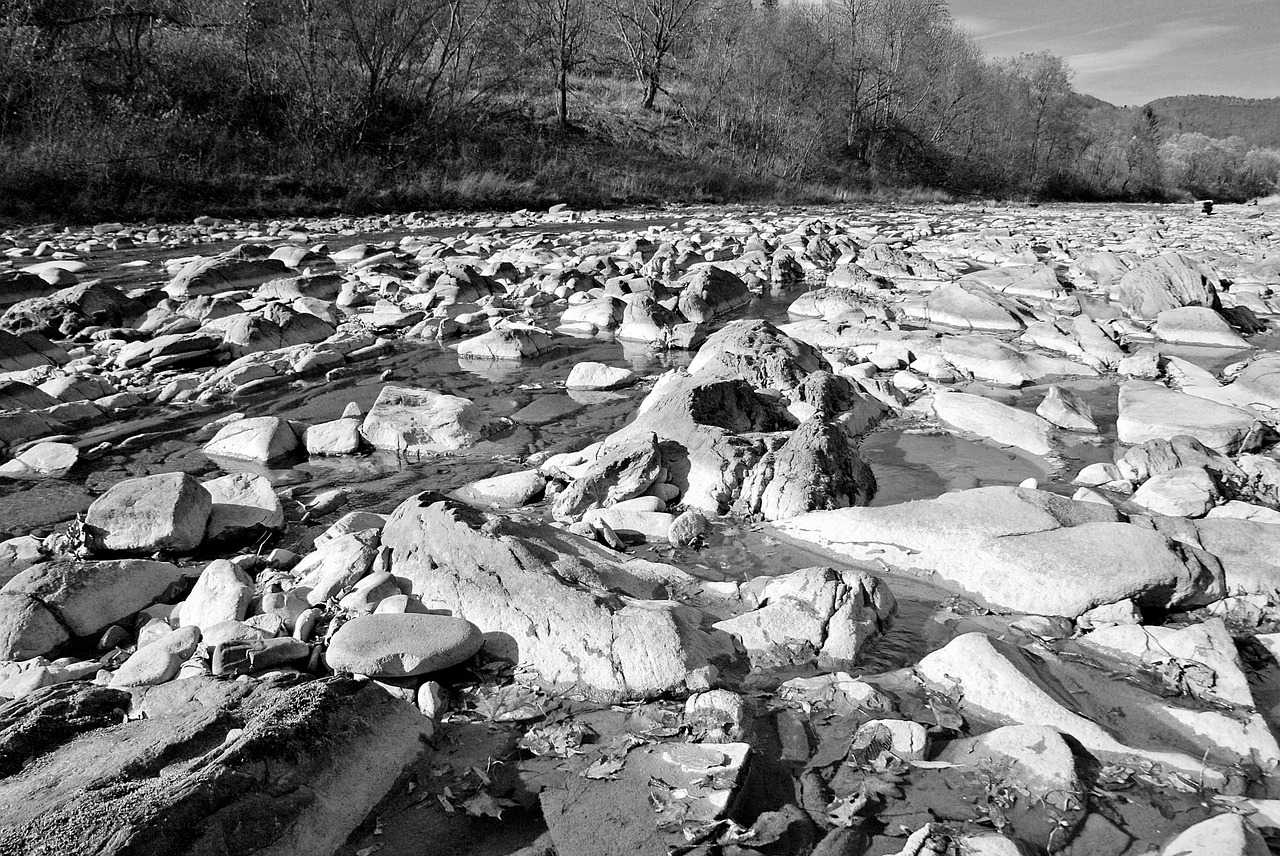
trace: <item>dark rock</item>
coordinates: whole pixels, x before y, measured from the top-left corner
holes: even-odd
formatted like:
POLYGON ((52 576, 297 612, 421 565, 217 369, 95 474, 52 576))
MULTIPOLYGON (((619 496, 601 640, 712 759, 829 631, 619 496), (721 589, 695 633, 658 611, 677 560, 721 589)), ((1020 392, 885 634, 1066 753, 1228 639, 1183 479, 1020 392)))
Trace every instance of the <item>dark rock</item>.
POLYGON ((52 687, 0 708, 0 763, 19 771, 0 782, 0 852, 21 856, 80 854, 159 856, 178 853, 224 856, 263 854, 331 853, 337 849, 421 751, 429 719, 375 685, 334 678, 285 688, 268 682, 229 682, 190 678, 136 693, 131 708, 128 694, 80 684, 52 687), (119 712, 129 708, 128 722, 119 712))
POLYGON ((46 296, 25 300, 10 307, 0 318, 0 328, 16 334, 31 332, 68 339, 90 326, 113 327, 129 326, 146 313, 146 305, 128 296, 118 289, 102 283, 86 283, 65 288, 46 296))

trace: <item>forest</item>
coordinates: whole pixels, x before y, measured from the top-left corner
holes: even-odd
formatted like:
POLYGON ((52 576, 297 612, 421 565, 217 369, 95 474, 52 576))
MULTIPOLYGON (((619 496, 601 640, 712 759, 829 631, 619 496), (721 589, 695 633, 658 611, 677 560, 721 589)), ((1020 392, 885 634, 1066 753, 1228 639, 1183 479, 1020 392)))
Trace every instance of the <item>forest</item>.
POLYGON ((238 0, 0 0, 0 216, 73 219, 437 208, 510 208, 562 202, 583 206, 710 201, 832 202, 871 197, 1101 200, 1248 199, 1276 191, 1280 150, 1244 137, 1178 130, 1154 107, 1119 108, 1076 93, 1068 63, 1048 52, 990 59, 954 20, 942 0, 238 0))

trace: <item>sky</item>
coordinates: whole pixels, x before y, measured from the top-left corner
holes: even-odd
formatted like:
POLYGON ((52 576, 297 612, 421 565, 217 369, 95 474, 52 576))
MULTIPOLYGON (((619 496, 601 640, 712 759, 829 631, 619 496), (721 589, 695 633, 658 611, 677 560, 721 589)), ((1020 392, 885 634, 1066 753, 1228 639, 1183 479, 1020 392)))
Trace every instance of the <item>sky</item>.
POLYGON ((954 20, 976 37, 980 46, 992 57, 1046 50, 1064 57, 1075 71, 1075 89, 1118 105, 1139 105, 1164 96, 1196 94, 1266 98, 1280 96, 1280 0, 949 0, 954 20))

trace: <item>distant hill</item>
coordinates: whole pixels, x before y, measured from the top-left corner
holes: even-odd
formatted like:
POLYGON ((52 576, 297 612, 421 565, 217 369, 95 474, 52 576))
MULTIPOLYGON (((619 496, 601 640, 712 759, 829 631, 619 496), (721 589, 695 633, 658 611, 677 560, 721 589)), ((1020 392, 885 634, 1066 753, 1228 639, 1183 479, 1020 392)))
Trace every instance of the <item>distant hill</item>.
POLYGON ((1166 137, 1180 133, 1198 132, 1213 138, 1242 137, 1253 147, 1269 147, 1280 148, 1280 98, 1264 99, 1250 99, 1226 96, 1189 95, 1157 99, 1148 104, 1159 117, 1161 134, 1166 137))

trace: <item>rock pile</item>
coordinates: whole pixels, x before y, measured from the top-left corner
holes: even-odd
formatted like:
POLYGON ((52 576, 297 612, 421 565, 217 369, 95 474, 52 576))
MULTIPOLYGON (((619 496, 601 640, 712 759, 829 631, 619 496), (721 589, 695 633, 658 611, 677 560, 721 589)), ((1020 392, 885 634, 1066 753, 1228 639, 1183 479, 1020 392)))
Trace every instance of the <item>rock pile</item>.
POLYGON ((422 841, 480 840, 526 854, 1016 853, 1263 853, 1265 831, 1280 829, 1280 633, 1279 359, 1268 347, 1280 305, 1275 214, 1225 210, 1210 223, 1094 210, 931 208, 854 212, 657 214, 646 229, 559 207, 545 213, 314 220, 0 232, 0 615, 0 853, 420 853, 422 841))

